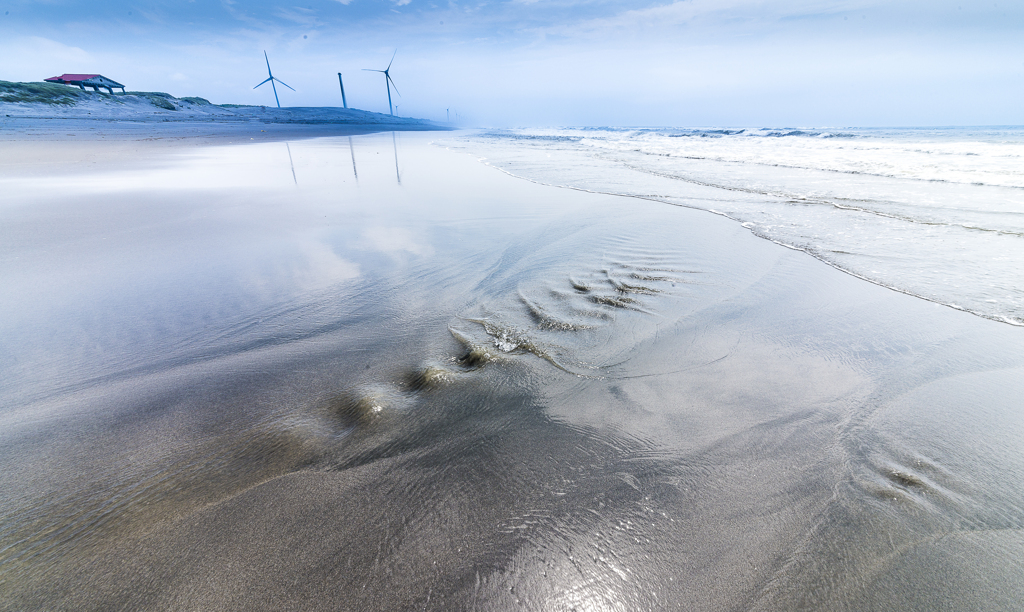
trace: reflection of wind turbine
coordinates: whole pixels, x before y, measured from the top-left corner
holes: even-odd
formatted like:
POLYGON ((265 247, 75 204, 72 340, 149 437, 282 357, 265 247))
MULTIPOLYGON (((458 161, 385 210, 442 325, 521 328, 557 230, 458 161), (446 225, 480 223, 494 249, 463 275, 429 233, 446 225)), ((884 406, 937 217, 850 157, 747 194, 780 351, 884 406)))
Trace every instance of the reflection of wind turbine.
POLYGON ((278 108, 281 108, 276 89, 275 82, 279 82, 284 86, 295 91, 295 90, 283 82, 273 76, 270 68, 268 56, 265 51, 265 57, 268 70, 268 78, 253 88, 255 89, 268 82, 271 82, 278 108))
POLYGON ((397 53, 397 48, 388 66, 385 70, 362 69, 366 71, 374 71, 383 73, 386 78, 386 84, 388 88, 389 110, 393 117, 394 114, 390 89, 394 85, 397 94, 400 96, 396 86, 390 76, 389 71, 395 56, 397 53))
POLYGON ((356 161, 354 157, 354 150, 351 136, 349 136, 348 139, 350 147, 350 152, 352 160, 354 176, 358 183, 358 175, 356 165, 356 161))
POLYGON ((395 156, 396 176, 398 185, 401 185, 401 180, 400 176, 398 160, 397 151, 397 145, 396 138, 394 130, 392 133, 393 139, 393 144, 395 156))
POLYGON ((293 176, 293 181, 297 186, 297 180, 295 172, 294 165, 292 157, 290 150, 290 146, 288 142, 286 142, 286 146, 288 153, 290 165, 293 176))

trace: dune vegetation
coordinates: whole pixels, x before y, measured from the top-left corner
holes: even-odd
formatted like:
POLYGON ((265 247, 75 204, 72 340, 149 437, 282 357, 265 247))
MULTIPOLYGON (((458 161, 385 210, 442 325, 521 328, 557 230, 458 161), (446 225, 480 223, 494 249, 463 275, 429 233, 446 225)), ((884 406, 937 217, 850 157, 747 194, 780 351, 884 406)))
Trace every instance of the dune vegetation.
POLYGON ((94 96, 100 96, 115 102, 123 102, 126 97, 144 98, 156 107, 171 111, 178 110, 183 106, 196 105, 211 105, 209 101, 203 98, 193 96, 178 98, 163 92, 117 92, 112 94, 100 91, 83 90, 76 87, 60 84, 41 82, 10 82, 0 80, 0 102, 33 104, 38 103, 54 105, 73 106, 78 102, 94 96))

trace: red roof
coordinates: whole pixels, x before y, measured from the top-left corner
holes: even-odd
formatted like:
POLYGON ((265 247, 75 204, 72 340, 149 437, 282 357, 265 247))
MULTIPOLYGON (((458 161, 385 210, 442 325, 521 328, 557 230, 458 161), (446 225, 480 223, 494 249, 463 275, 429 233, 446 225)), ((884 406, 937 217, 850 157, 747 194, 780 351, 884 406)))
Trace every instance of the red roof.
POLYGON ((62 74, 64 75, 44 79, 48 82, 61 82, 84 81, 99 76, 98 74, 62 74))

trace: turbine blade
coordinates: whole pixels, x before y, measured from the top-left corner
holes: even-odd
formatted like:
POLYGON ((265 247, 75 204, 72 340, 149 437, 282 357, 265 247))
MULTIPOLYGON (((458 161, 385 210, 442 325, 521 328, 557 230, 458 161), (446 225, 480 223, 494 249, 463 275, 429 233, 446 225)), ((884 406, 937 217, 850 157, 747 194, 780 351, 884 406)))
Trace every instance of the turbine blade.
POLYGON ((297 91, 295 90, 282 81, 276 78, 274 78, 274 81, 278 82, 276 83, 280 83, 284 86, 292 90, 293 91, 297 91))
POLYGON ((389 70, 396 54, 397 54, 397 47, 396 49, 387 68, 387 70, 389 70))
POLYGON ((361 69, 364 71, 369 71, 384 72, 386 71, 371 69, 361 69))
POLYGON ((388 75, 387 74, 387 78, 391 85, 395 88, 395 92, 401 97, 401 95, 398 90, 396 85, 394 83, 393 79, 388 75))
POLYGON ((264 84, 270 81, 274 77, 269 77, 269 78, 265 80, 253 88, 254 89, 255 89, 264 84))
POLYGON ((268 70, 268 74, 272 77, 271 69, 269 63, 269 59, 265 50, 265 59, 267 64, 268 70))

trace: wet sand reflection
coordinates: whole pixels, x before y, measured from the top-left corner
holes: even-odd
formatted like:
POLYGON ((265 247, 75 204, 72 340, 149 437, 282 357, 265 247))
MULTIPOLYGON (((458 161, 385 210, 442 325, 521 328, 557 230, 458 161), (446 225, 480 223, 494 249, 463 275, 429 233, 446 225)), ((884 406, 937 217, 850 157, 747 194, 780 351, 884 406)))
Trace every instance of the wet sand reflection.
POLYGON ((935 593, 972 593, 963 608, 1014 604, 1024 575, 1017 550, 1024 464, 1016 402, 1024 368, 1019 331, 871 285, 753 235, 726 218, 651 202, 545 187, 498 173, 466 155, 429 145, 430 135, 403 136, 403 168, 393 132, 394 182, 382 135, 345 139, 286 142, 294 186, 282 185, 279 143, 203 149, 146 169, 50 182, 11 180, 4 185, 34 206, 2 209, 6 236, 0 266, 12 298, 0 302, 0 329, 10 348, 0 364, 0 490, 15 492, 0 499, 0 608, 391 609, 476 610, 869 609, 888 597, 910 611, 936 608, 935 593), (962 554, 983 571, 956 571, 950 553, 962 554), (299 190, 290 144, 295 144, 305 181, 299 190), (82 186, 73 204, 62 190, 82 186))

